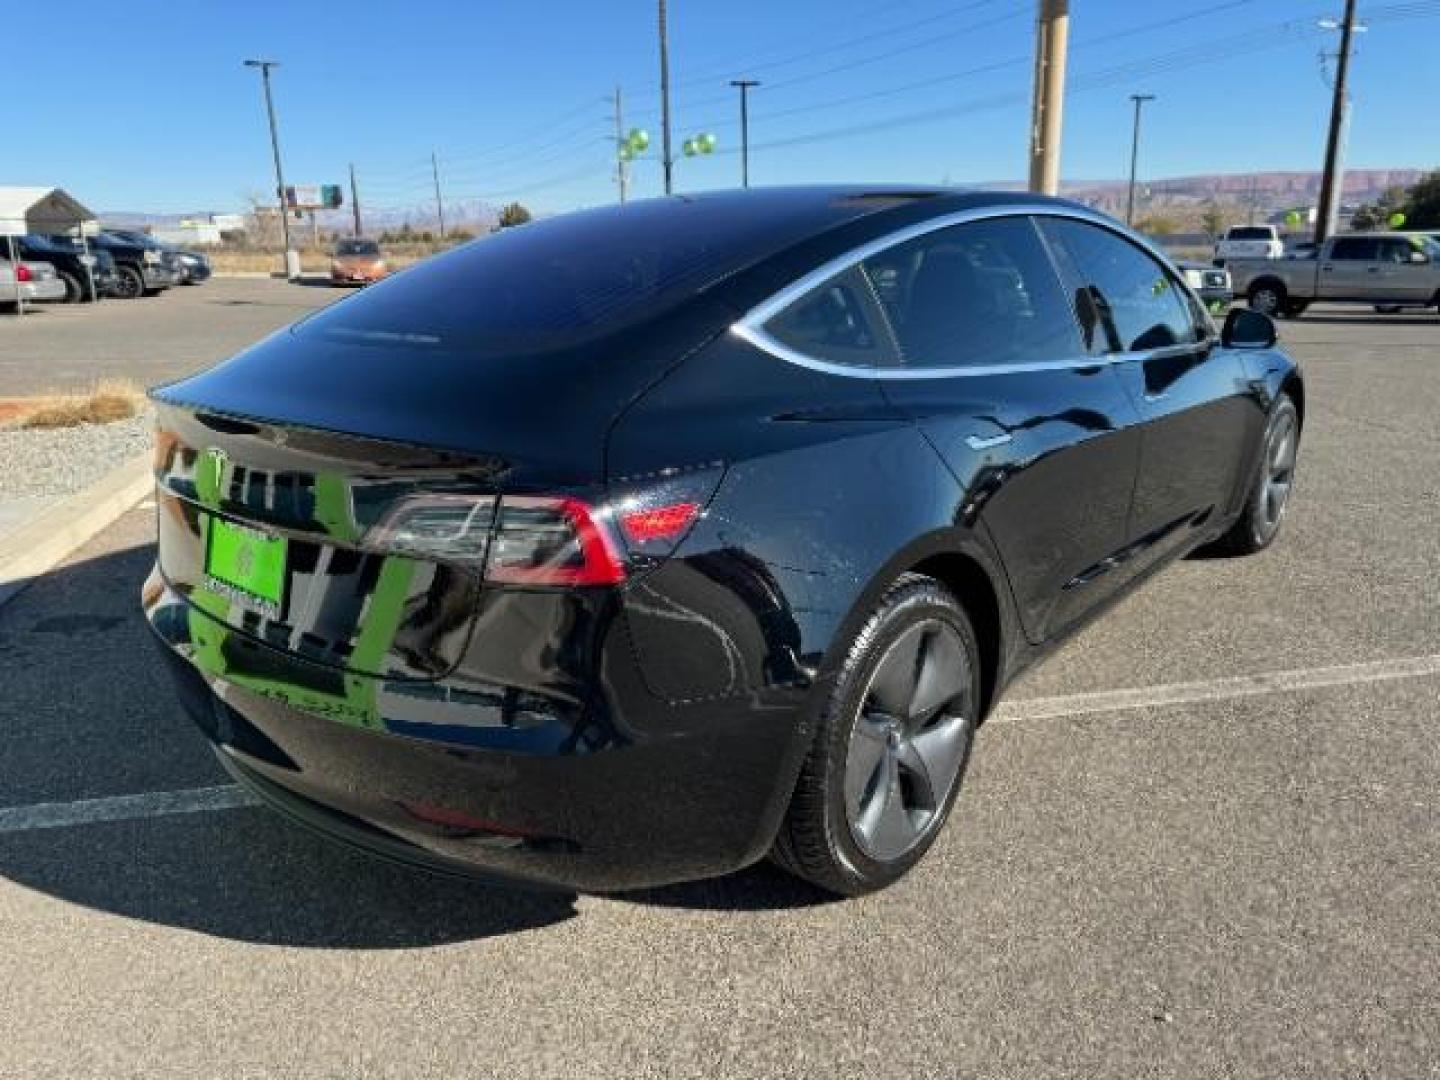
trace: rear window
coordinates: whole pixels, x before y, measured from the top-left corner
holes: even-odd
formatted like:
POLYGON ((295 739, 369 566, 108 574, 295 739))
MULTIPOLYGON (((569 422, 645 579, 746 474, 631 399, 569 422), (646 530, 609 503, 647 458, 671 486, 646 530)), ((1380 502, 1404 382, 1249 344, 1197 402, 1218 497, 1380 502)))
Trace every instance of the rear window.
POLYGON ((340 256, 374 256, 380 254, 378 242, 365 240, 342 240, 337 243, 336 254, 340 256))
POLYGON ((1235 227, 1229 231, 1228 240, 1262 240, 1267 241, 1275 238, 1272 230, 1262 227, 1235 227))
POLYGON ((773 192, 760 199, 729 194, 652 200, 564 215, 507 229, 421 263, 302 322, 295 333, 347 342, 465 349, 481 352, 533 351, 574 345, 658 314, 729 275, 840 222, 883 207, 863 200, 818 197, 812 192, 773 192))

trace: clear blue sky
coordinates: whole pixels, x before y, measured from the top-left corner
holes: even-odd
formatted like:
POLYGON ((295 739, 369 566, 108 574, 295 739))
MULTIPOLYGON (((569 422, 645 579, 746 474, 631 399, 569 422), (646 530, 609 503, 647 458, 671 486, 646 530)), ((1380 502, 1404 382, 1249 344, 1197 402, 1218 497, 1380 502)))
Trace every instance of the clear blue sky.
MULTIPOLYGON (((377 205, 411 205, 429 198, 429 153, 438 152, 449 198, 519 199, 545 212, 614 198, 608 95, 617 82, 625 88, 627 122, 659 133, 654 0, 529 0, 525 3, 266 0, 102 3, 90 0, 65 8, 74 32, 57 34, 52 5, 22 1, 5 15, 7 31, 48 60, 14 67, 1 183, 59 184, 96 208, 158 212, 240 208, 245 194, 273 184, 257 73, 240 66, 248 55, 279 59, 275 83, 288 181, 340 183, 351 160, 359 170, 363 198, 377 205)), ((752 178, 755 184, 839 180, 970 183, 1024 177, 1034 0, 670 0, 676 142, 699 130, 715 132, 721 152, 675 166, 680 191, 729 186, 738 180, 738 103, 726 80, 747 75, 765 82, 752 96, 752 178)), ((1319 167, 1328 99, 1317 54, 1339 37, 1315 28, 1317 18, 1339 14, 1340 0, 1072 0, 1072 50, 1063 167, 1066 178, 1115 178, 1127 169, 1131 92, 1152 92, 1141 167, 1145 176, 1319 167)), ((1440 0, 1360 0, 1370 27, 1352 69, 1356 105, 1348 159, 1354 167, 1440 166, 1440 0)), ((658 193, 660 167, 653 156, 634 165, 636 194, 658 193)))

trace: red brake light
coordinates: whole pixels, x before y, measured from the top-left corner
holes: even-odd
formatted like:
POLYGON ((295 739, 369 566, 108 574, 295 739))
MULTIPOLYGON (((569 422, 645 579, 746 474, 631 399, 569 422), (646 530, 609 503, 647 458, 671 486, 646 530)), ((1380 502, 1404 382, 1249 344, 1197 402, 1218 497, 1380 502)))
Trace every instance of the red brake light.
POLYGON ((491 582, 551 586, 617 585, 626 579, 625 560, 613 537, 585 502, 572 498, 510 496, 502 497, 499 522, 490 547, 485 576, 491 582))
POLYGON ((23 264, 16 266, 16 277, 17 281, 23 283, 33 281, 32 273, 29 267, 23 264))
POLYGON ((636 544, 678 538, 689 528, 701 510, 701 504, 694 502, 682 502, 666 506, 622 512, 619 516, 620 523, 627 539, 636 544))

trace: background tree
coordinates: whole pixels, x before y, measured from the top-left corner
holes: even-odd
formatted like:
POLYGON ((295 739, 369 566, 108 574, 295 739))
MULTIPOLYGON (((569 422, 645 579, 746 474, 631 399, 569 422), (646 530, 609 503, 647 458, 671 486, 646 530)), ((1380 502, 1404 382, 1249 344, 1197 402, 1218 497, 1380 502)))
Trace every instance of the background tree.
POLYGON ((1151 214, 1139 220, 1136 225, 1140 231, 1151 236, 1166 236, 1174 234, 1177 230, 1176 221, 1172 218, 1162 214, 1151 214))
POLYGON ((523 204, 512 202, 501 209, 498 216, 497 230, 526 223, 532 220, 532 214, 523 204))
POLYGON ((1406 216, 1406 228, 1427 229, 1440 228, 1440 169, 1436 169, 1425 176, 1411 188, 1407 194, 1403 210, 1406 216))
POLYGON ((1213 239, 1217 239, 1225 233, 1229 224, 1229 213, 1213 198, 1206 203, 1201 216, 1201 227, 1213 239))

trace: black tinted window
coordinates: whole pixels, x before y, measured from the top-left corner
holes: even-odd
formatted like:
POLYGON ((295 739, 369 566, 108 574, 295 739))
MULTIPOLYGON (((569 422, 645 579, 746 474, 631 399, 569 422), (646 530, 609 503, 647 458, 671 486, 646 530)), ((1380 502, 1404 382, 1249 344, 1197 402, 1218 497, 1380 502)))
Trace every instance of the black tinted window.
POLYGON ((1234 227, 1230 231, 1227 239, 1236 240, 1269 240, 1274 237, 1270 230, 1262 227, 1234 227))
POLYGON ((1076 306, 1092 312, 1104 328, 1113 351, 1144 351, 1171 345, 1194 342, 1202 334, 1175 278, 1153 257, 1128 240, 1100 226, 1065 218, 1045 218, 1043 227, 1050 238, 1063 248, 1080 280, 1082 294, 1076 306))
POLYGON ((869 315, 871 305, 867 302, 865 281, 858 271, 853 269, 826 283, 792 304, 765 325, 765 329, 777 340, 808 356, 833 362, 864 365, 877 363, 880 359, 881 339, 869 315))
POLYGON ((763 200, 724 195, 649 200, 544 219, 502 231, 425 261, 307 319, 295 332, 300 336, 322 335, 339 341, 466 349, 503 354, 571 346, 659 314, 728 275, 839 222, 876 209, 860 201, 825 201, 801 190, 793 194, 777 193, 763 200))
POLYGON ((352 240, 340 240, 336 247, 336 254, 340 256, 375 256, 381 253, 377 242, 370 240, 352 240))
POLYGON ((1377 245, 1373 239, 1356 237, 1337 239, 1332 245, 1329 257, 1336 260, 1355 261, 1374 261, 1377 257, 1377 245))
POLYGON ((1064 359, 1082 352, 1077 325, 1037 233, 1028 218, 1010 217, 969 223, 930 233, 872 256, 863 263, 895 332, 905 367, 954 367, 1064 359))

